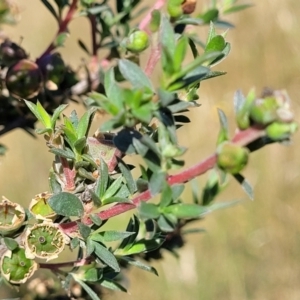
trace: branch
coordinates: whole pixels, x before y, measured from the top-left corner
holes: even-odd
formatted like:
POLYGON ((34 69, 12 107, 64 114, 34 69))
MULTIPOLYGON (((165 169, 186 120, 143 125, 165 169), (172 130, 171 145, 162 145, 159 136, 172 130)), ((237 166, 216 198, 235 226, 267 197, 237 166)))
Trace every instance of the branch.
MULTIPOLYGON (((67 31, 67 27, 70 22, 72 19, 77 9, 78 0, 73 0, 65 17, 60 23, 59 26, 59 28, 55 37, 56 38, 58 35, 62 33, 67 31)), ((55 43, 55 39, 54 39, 48 47, 40 57, 41 58, 51 53, 56 47, 55 43)))
POLYGON ((88 18, 90 22, 91 30, 92 48, 92 55, 95 57, 97 57, 97 53, 98 47, 96 39, 97 26, 96 19, 95 15, 89 14, 88 13, 88 18))
MULTIPOLYGON (((168 176, 167 180, 170 185, 181 184, 189 181, 198 176, 203 174, 214 167, 216 163, 217 154, 214 154, 193 166, 175 175, 168 176)), ((135 208, 143 201, 148 201, 156 195, 151 194, 149 189, 136 196, 132 199, 132 203, 120 203, 113 206, 98 213, 98 215, 102 220, 106 220, 135 208)), ((243 131, 238 131, 232 140, 232 142, 241 146, 246 146, 251 143, 265 135, 265 130, 258 128, 252 127, 248 129, 243 131)), ((69 222, 71 223, 60 224, 61 229, 66 233, 64 234, 69 234, 79 229, 76 222, 69 222)), ((92 223, 91 219, 87 218, 81 221, 87 225, 91 225, 92 223)))

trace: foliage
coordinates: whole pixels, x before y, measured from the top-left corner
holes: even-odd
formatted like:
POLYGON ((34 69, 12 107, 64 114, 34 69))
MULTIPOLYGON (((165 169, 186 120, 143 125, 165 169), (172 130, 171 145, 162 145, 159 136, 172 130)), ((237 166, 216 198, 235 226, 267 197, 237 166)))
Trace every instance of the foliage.
MULTIPOLYGON (((31 134, 44 135, 49 150, 53 155, 53 164, 49 174, 49 192, 43 192, 36 195, 27 209, 4 198, 0 206, 2 250, 1 269, 2 279, 12 285, 24 284, 38 268, 52 270, 70 298, 74 297, 73 286, 78 283, 86 294, 85 299, 100 299, 101 287, 126 292, 122 283, 122 270, 134 266, 157 275, 157 271, 147 263, 162 257, 165 250, 176 255, 176 249, 183 246, 186 225, 197 221, 213 211, 236 204, 238 200, 216 203, 215 198, 225 188, 228 176, 233 176, 252 200, 253 194, 251 186, 241 173, 252 152, 274 142, 287 142, 298 127, 290 110, 290 101, 285 91, 265 91, 258 97, 253 89, 245 96, 238 90, 233 100, 238 130, 231 139, 225 114, 219 109, 220 129, 216 149, 211 156, 182 171, 185 162, 181 157, 187 149, 178 143, 177 130, 191 121, 185 114, 189 109, 199 109, 198 94, 202 81, 226 74, 214 69, 230 53, 230 45, 226 40, 226 32, 218 32, 233 25, 222 19, 224 15, 241 10, 249 6, 232 1, 212 1, 209 7, 200 13, 196 13, 196 0, 182 0, 157 1, 137 27, 132 27, 134 17, 145 13, 139 0, 119 1, 57 0, 53 1, 41 0, 45 7, 57 21, 59 29, 55 38, 44 52, 33 62, 24 49, 7 38, 0 44, 0 61, 2 74, 0 108, 1 136, 18 126, 31 134), (79 39, 78 44, 91 58, 91 65, 85 67, 86 79, 80 79, 72 68, 68 66, 56 50, 63 45, 69 34, 68 26, 76 14, 88 19, 91 25, 92 41, 91 49, 79 39), (201 192, 193 188, 193 203, 186 202, 182 197, 185 185, 211 169, 206 185, 201 192), (136 211, 122 231, 109 230, 102 227, 109 219, 132 209, 136 211), (68 117, 63 113, 69 100, 81 101, 87 110, 80 118, 75 110, 68 117), (60 263, 47 263, 60 256, 65 248, 77 253, 77 260, 60 263), (88 131, 97 114, 106 114, 110 116, 91 137, 88 131), (128 165, 124 159, 129 154, 141 157, 144 162, 139 165, 128 165), (207 39, 202 39, 190 28, 208 26, 207 39), (140 66, 140 55, 144 50, 148 56, 145 69, 140 66), (108 48, 108 57, 99 61, 98 50, 108 48), (151 76, 155 67, 160 70, 160 80, 158 84, 151 76), (135 179, 132 169, 139 169, 139 176, 135 179), (42 128, 35 128, 36 119, 40 121, 42 128), (154 203, 149 201, 158 195, 159 200, 154 203)), ((9 2, 1 1, 1 23, 12 19, 12 9, 9 2)), ((1 145, 0 153, 5 154, 5 146, 1 145)))

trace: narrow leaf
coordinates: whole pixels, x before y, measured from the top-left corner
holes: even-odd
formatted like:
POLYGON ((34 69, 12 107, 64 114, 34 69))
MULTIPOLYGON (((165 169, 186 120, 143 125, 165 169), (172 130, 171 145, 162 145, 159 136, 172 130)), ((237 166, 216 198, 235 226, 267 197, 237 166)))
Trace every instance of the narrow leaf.
POLYGON ((96 184, 95 191, 96 195, 101 199, 106 191, 109 178, 108 171, 108 167, 106 163, 101 159, 100 167, 99 168, 99 172, 100 176, 99 176, 96 184))
POLYGON ((51 128, 51 118, 50 116, 43 107, 38 100, 37 103, 36 108, 41 118, 41 120, 40 120, 45 127, 47 128, 51 128))
POLYGON ((101 300, 95 292, 83 281, 76 277, 75 273, 73 276, 72 276, 77 283, 80 284, 80 285, 87 293, 91 298, 93 300, 101 300))
POLYGON ((51 128, 54 129, 56 122, 63 110, 68 106, 67 104, 63 104, 63 105, 58 106, 53 113, 52 117, 51 118, 51 128))
POLYGON ((239 174, 235 174, 234 177, 241 185, 243 189, 251 200, 254 200, 254 194, 253 189, 251 185, 243 175, 239 174))
POLYGON ((157 271, 154 267, 147 265, 140 261, 134 259, 130 257, 124 256, 121 259, 125 261, 129 264, 133 266, 137 267, 141 269, 156 275, 157 276, 158 276, 158 272, 157 271))
POLYGON ((105 279, 100 282, 101 286, 102 286, 109 289, 116 291, 118 291, 127 292, 127 291, 123 286, 116 282, 111 280, 105 279))
POLYGON ((119 167, 125 180, 127 184, 127 186, 131 194, 133 194, 136 192, 137 188, 135 180, 133 178, 132 174, 127 165, 123 160, 119 159, 118 167, 119 167))
POLYGON ((116 272, 120 272, 120 268, 116 258, 115 257, 109 250, 100 244, 95 242, 94 244, 95 248, 95 253, 100 259, 102 261, 109 266, 116 272))
POLYGON ((126 79, 134 86, 132 87, 140 89, 142 88, 146 88, 151 91, 154 91, 152 84, 150 80, 138 65, 128 60, 124 59, 120 59, 118 63, 120 71, 125 79, 126 79))
POLYGON ((93 113, 93 111, 89 110, 84 113, 84 114, 81 118, 78 124, 77 130, 77 134, 78 138, 82 138, 87 136, 88 132, 90 126, 93 113))
POLYGON ((69 148, 63 149, 56 148, 52 148, 49 150, 52 154, 53 153, 58 156, 63 157, 74 160, 75 158, 74 154, 69 148))

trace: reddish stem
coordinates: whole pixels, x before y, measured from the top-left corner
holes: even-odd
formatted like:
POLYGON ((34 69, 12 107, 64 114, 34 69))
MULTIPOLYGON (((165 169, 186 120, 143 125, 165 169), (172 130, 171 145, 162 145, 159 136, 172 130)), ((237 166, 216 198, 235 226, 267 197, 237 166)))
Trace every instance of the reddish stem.
POLYGON ((149 11, 148 13, 143 19, 140 23, 139 25, 139 29, 142 30, 143 30, 149 33, 149 30, 147 30, 147 27, 151 20, 151 15, 153 10, 157 10, 161 9, 164 5, 166 1, 167 0, 157 0, 155 4, 153 6, 149 11))
POLYGON ((60 160, 63 168, 63 172, 65 177, 65 184, 66 182, 65 190, 69 191, 73 191, 75 188, 75 177, 76 175, 75 170, 70 169, 69 163, 68 162, 66 158, 62 157, 60 157, 60 160))
POLYGON ((144 71, 147 76, 150 77, 153 72, 155 67, 159 60, 161 56, 161 47, 160 43, 156 44, 158 45, 152 46, 151 52, 144 71))
MULTIPOLYGON (((175 175, 172 175, 167 178, 167 180, 170 185, 181 184, 189 181, 198 176, 203 174, 209 170, 213 168, 216 162, 216 154, 213 154, 204 160, 189 168, 175 175)), ((98 215, 102 220, 106 220, 130 210, 135 208, 143 201, 147 201, 151 199, 155 195, 151 195, 150 190, 146 190, 133 198, 131 203, 120 203, 113 206, 98 213, 98 215)), ((262 129, 258 128, 250 128, 243 131, 238 131, 232 140, 232 142, 241 146, 246 146, 250 143, 264 136, 266 132, 262 129)), ((78 228, 76 222, 72 222, 59 225, 66 234, 69 234, 79 229, 78 228)), ((84 220, 84 224, 89 225, 93 223, 88 217, 84 220)))
MULTIPOLYGON (((56 37, 60 34, 67 31, 67 27, 71 20, 72 20, 73 16, 77 9, 78 0, 73 0, 65 17, 60 23, 59 26, 56 36, 56 37)), ((41 58, 51 53, 56 47, 55 42, 53 41, 44 52, 40 57, 41 58)))

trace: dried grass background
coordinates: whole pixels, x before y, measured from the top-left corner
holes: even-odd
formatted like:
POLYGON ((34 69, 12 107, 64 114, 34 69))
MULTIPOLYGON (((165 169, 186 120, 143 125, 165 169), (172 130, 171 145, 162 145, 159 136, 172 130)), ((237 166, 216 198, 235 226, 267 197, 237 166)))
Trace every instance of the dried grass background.
MULTIPOLYGON (((184 300, 239 300, 243 299, 260 300, 268 299, 283 300, 300 300, 300 215, 299 186, 300 180, 299 133, 296 133, 291 146, 273 145, 251 155, 251 159, 245 173, 255 188, 255 202, 247 201, 242 204, 211 215, 197 225, 206 229, 205 233, 188 237, 186 246, 179 251, 181 258, 177 260, 166 252, 164 261, 153 263, 161 276, 158 277, 133 268, 128 274, 128 284, 129 294, 107 294, 105 299, 184 300)), ((232 45, 232 51, 227 60, 216 68, 227 71, 228 75, 204 82, 200 90, 201 107, 189 113, 192 123, 179 130, 181 144, 190 148, 186 156, 187 165, 204 158, 214 150, 218 129, 216 107, 222 108, 230 118, 233 114, 232 96, 235 90, 239 88, 246 93, 254 85, 259 92, 264 86, 287 89, 292 100, 296 118, 299 122, 300 70, 300 0, 253 0, 254 7, 235 15, 228 16, 228 20, 235 24, 236 28, 229 31, 227 36, 232 45)), ((13 201, 19 201, 27 205, 33 195, 48 189, 47 179, 52 157, 48 154, 42 137, 33 139, 19 129, 0 138, 9 148, 8 154, 0 160, 0 193, 13 201)), ((34 59, 45 49, 56 31, 56 24, 38 0, 19 1, 22 12, 22 18, 18 26, 6 28, 14 42, 23 37, 22 44, 34 59)), ((67 62, 74 65, 85 55, 76 44, 77 36, 83 37, 89 44, 88 25, 84 20, 79 18, 70 25, 71 36, 62 52, 67 62)), ((242 198, 246 198, 238 185, 232 181, 228 190, 218 198, 218 201, 242 198)), ((124 218, 116 218, 116 223, 123 222, 124 218)), ((199 0, 199 8, 206 3, 199 0)), ((199 29, 205 34, 208 30, 199 29)), ((185 198, 189 201, 188 191, 185 198)), ((198 182, 203 185, 203 179, 198 182)))

